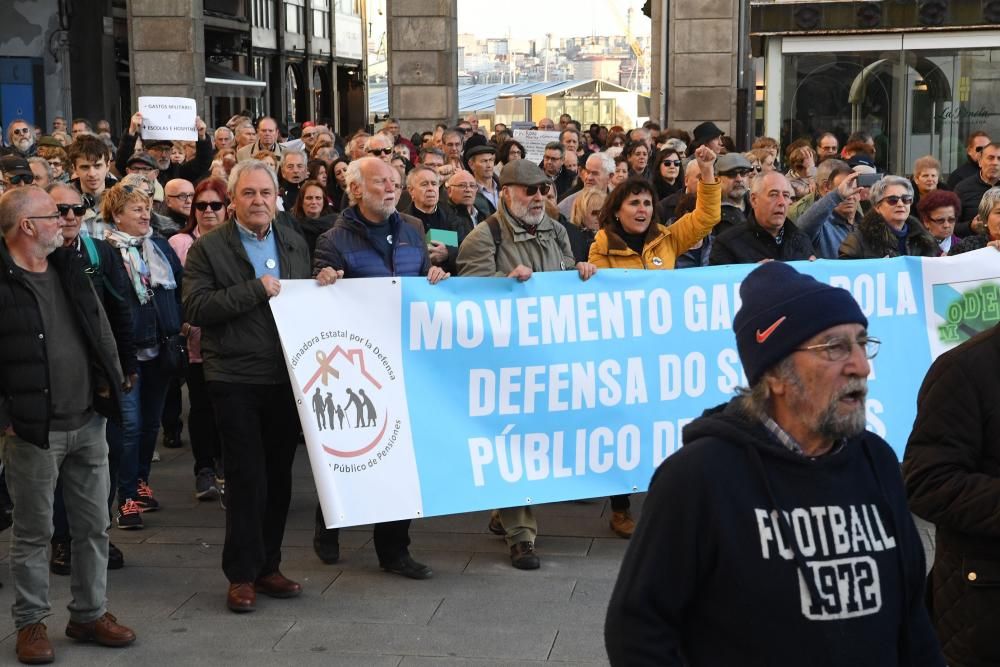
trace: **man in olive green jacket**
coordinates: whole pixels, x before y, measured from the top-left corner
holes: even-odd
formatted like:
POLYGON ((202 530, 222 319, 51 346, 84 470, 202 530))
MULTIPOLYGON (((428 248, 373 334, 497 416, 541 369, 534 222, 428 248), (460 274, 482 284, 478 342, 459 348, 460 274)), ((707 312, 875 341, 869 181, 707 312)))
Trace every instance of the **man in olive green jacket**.
MULTIPOLYGON (((459 276, 506 277, 526 282, 535 271, 577 270, 582 280, 589 278, 598 270, 592 263, 575 261, 566 232, 562 225, 545 214, 545 196, 551 186, 549 179, 539 167, 527 160, 514 160, 503 167, 500 179, 501 189, 497 212, 475 227, 462 242, 457 255, 459 276)), ((495 534, 504 535, 510 550, 512 565, 519 569, 537 569, 541 563, 533 548, 538 526, 530 506, 494 510, 489 527, 495 534)))

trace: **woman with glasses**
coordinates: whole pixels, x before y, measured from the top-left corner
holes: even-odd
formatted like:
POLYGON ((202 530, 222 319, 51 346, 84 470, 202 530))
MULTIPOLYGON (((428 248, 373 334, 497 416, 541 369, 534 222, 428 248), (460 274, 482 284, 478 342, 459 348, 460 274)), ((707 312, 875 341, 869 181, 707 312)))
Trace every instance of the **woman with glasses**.
POLYGON ((637 176, 648 180, 652 176, 649 162, 650 154, 648 146, 642 141, 627 143, 622 154, 624 155, 628 164, 630 176, 637 176))
POLYGON ((129 279, 129 288, 124 296, 131 306, 138 372, 132 391, 122 396, 120 424, 109 419, 107 432, 110 448, 119 447, 122 453, 117 483, 118 493, 118 513, 115 524, 121 529, 138 529, 143 527, 141 512, 159 510, 159 505, 148 484, 153 454, 167 391, 174 369, 169 367, 170 355, 164 354, 160 343, 180 332, 182 323, 180 299, 182 268, 179 259, 167 240, 155 234, 151 225, 151 199, 143 188, 120 182, 105 192, 101 204, 102 216, 109 226, 105 232, 105 240, 116 249, 129 279))
MULTIPOLYGON (((205 380, 200 346, 201 330, 185 322, 180 330, 187 336, 189 364, 186 376, 189 401, 188 426, 194 460, 195 495, 198 500, 212 500, 219 497, 223 491, 221 451, 221 446, 215 423, 213 409, 205 380)), ((181 264, 185 263, 188 252, 197 239, 221 225, 228 217, 228 195, 225 181, 213 178, 202 180, 195 188, 193 203, 187 225, 169 239, 169 243, 177 255, 181 264)))
MULTIPOLYGON (((694 154, 701 172, 695 211, 680 217, 670 228, 658 223, 656 212, 657 196, 651 183, 638 177, 631 177, 612 191, 605 202, 599 214, 600 228, 590 249, 589 262, 600 268, 624 268, 650 270, 671 270, 675 268, 676 259, 709 234, 721 216, 721 186, 716 178, 714 165, 716 156, 707 146, 700 146, 694 154)), ((634 530, 635 522, 631 516, 629 495, 612 496, 610 526, 615 535, 628 539, 634 530)))
POLYGON ((682 162, 681 156, 676 150, 665 148, 660 151, 656 160, 653 181, 659 201, 685 188, 683 179, 680 175, 682 162))
POLYGON ((518 140, 510 139, 502 144, 497 153, 496 163, 494 169, 495 176, 499 177, 504 165, 515 160, 523 159, 526 154, 526 149, 518 140))
POLYGON ((839 259, 860 259, 905 256, 920 256, 933 257, 938 256, 940 249, 937 242, 926 230, 920 220, 910 215, 913 198, 913 189, 909 179, 899 176, 887 175, 875 183, 870 189, 869 200, 874 206, 850 234, 846 237, 839 250, 839 259))
POLYGON ((934 189, 923 197, 916 206, 921 221, 939 246, 939 255, 948 255, 952 249, 960 243, 961 239, 954 234, 957 215, 961 210, 960 200, 952 191, 934 189))

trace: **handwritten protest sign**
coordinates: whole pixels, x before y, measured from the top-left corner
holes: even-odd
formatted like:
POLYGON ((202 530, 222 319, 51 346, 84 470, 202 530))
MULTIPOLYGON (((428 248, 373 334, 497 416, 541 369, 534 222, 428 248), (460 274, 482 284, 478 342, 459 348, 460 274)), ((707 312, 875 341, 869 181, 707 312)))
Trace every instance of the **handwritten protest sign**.
POLYGON ((525 158, 537 163, 542 161, 544 154, 545 145, 554 141, 559 141, 560 132, 556 131, 528 130, 514 130, 513 134, 514 138, 525 146, 526 152, 525 158))
POLYGON ((198 137, 196 126, 196 106, 194 98, 144 96, 138 98, 138 111, 142 114, 143 120, 141 135, 144 142, 155 140, 196 141, 198 137))

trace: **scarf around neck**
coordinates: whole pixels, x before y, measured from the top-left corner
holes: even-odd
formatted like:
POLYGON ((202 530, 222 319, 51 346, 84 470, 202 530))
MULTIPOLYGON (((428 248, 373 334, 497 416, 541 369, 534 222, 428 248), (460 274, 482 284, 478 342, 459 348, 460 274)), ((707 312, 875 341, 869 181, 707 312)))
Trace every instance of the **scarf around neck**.
POLYGON ((148 303, 155 288, 176 289, 176 282, 167 257, 152 240, 152 228, 144 236, 136 237, 119 230, 108 228, 105 233, 105 240, 120 251, 127 272, 140 304, 148 303))

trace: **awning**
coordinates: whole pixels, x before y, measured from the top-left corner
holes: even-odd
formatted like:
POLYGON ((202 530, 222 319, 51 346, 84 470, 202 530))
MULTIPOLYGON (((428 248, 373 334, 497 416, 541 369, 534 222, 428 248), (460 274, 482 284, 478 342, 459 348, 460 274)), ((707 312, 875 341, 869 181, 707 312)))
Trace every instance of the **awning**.
POLYGON ((261 95, 267 87, 266 83, 244 74, 211 62, 205 62, 205 92, 208 97, 256 97, 261 95))

